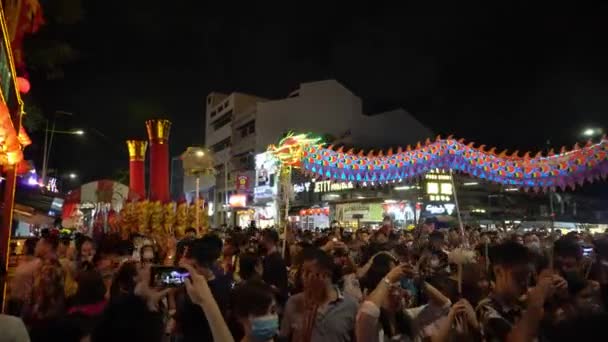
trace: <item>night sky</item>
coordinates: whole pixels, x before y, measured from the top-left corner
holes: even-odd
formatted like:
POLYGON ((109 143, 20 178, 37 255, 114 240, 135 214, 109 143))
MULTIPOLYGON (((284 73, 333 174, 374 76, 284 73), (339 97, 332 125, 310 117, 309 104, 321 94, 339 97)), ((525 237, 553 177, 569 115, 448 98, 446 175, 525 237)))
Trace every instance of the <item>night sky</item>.
MULTIPOLYGON (((50 80, 35 70, 31 71, 33 95, 47 113, 62 110, 74 113, 74 117, 59 119, 58 128, 82 128, 88 131, 86 138, 63 136, 56 138, 51 165, 63 171, 77 171, 85 181, 110 176, 120 169, 129 169, 124 139, 145 136, 144 119, 162 116, 172 120, 171 153, 176 156, 189 145, 203 143, 204 97, 213 90, 225 92, 239 91, 271 98, 283 98, 301 82, 334 78, 360 96, 368 114, 401 106, 434 131, 513 150, 545 148, 548 138, 554 145, 573 144, 584 127, 591 125, 608 129, 608 52, 606 42, 608 6, 555 5, 539 8, 513 1, 469 5, 465 2, 401 1, 400 6, 382 7, 375 1, 373 5, 285 2, 277 7, 258 1, 235 6, 234 2, 108 0, 104 1, 84 1, 85 17, 81 23, 67 27, 48 26, 42 34, 60 36, 78 50, 81 58, 66 66, 64 79, 50 80)), ((35 146, 29 147, 28 155, 40 165, 43 136, 35 135, 35 146)))

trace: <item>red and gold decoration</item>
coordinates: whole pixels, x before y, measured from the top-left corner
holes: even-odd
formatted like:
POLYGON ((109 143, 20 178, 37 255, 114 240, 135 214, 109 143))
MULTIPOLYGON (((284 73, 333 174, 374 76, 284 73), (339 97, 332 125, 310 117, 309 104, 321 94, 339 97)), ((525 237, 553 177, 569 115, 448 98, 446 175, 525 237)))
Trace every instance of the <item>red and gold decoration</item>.
POLYGON ((185 200, 181 201, 177 204, 176 211, 176 218, 175 233, 176 237, 180 238, 185 235, 185 231, 188 227, 189 220, 188 215, 188 204, 185 200))
POLYGON ((23 54, 23 44, 25 36, 36 33, 45 22, 41 5, 38 0, 13 0, 9 1, 3 1, 5 15, 6 17, 6 26, 13 51, 14 60, 16 68, 20 73, 25 73, 25 60, 23 54))
POLYGON ((143 198, 145 197, 145 156, 148 143, 142 140, 126 140, 129 156, 129 185, 131 190, 138 194, 143 198))
POLYGON ((137 229, 140 234, 145 234, 149 233, 150 223, 151 206, 149 200, 144 200, 137 203, 136 207, 137 217, 137 229))
POLYGON ((146 121, 146 125, 150 148, 150 183, 149 196, 150 200, 155 201, 168 202, 170 198, 169 185, 169 136, 171 125, 170 120, 157 119, 146 121))
POLYGON ((173 234, 174 227, 176 222, 176 204, 175 202, 171 202, 166 204, 163 206, 163 225, 164 233, 169 234, 173 234))

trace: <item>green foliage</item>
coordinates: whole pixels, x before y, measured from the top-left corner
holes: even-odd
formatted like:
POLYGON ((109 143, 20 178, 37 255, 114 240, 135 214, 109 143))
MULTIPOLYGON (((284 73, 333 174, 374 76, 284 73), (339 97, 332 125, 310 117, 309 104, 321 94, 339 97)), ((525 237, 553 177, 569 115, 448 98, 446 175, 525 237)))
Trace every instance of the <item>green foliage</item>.
POLYGON ((22 119, 22 123, 26 129, 30 133, 35 132, 39 130, 44 128, 45 120, 40 107, 28 96, 23 96, 24 106, 24 110, 25 114, 22 119))

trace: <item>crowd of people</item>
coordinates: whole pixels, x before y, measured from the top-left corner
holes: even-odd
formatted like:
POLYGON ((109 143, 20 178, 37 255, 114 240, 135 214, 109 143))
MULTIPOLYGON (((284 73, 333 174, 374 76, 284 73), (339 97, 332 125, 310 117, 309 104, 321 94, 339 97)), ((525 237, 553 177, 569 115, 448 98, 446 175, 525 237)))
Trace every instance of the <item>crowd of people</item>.
POLYGON ((348 232, 335 225, 324 231, 288 229, 284 236, 275 230, 250 228, 211 231, 199 237, 193 228, 179 242, 170 237, 158 238, 142 246, 134 246, 134 237, 107 235, 95 240, 85 236, 63 236, 52 230, 26 241, 22 258, 10 281, 6 310, 9 315, 0 315, 0 341, 276 341, 316 342, 351 341, 544 341, 603 340, 603 324, 608 322, 608 236, 572 232, 564 235, 544 230, 524 232, 486 231, 470 227, 438 230, 430 222, 410 231, 396 231, 387 219, 379 230, 348 232), (190 274, 182 286, 166 288, 150 285, 151 269, 159 265, 182 267, 190 274))

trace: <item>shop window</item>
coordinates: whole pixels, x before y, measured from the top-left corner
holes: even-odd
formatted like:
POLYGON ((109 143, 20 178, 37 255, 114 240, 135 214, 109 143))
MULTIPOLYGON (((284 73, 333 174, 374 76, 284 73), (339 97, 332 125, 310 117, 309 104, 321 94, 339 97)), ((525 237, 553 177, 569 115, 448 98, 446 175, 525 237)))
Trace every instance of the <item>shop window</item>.
POLYGON ((231 122, 233 113, 232 109, 224 114, 212 123, 213 129, 217 131, 218 130, 231 122))
POLYGON ((241 137, 246 137, 254 133, 255 133, 255 121, 253 120, 249 122, 238 128, 241 137))
POLYGON ((231 141, 230 137, 227 138, 211 146, 211 150, 216 153, 225 149, 226 148, 231 146, 231 141))

